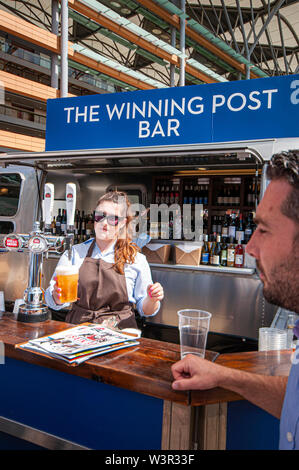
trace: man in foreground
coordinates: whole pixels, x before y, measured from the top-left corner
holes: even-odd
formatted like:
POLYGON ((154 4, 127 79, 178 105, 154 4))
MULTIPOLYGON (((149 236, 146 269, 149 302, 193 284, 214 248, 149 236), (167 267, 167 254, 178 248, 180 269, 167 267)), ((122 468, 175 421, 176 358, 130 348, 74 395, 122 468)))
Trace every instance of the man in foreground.
MULTIPOLYGON (((247 246, 247 252, 255 257, 261 280, 264 286, 264 296, 271 303, 295 312, 299 314, 299 180, 299 157, 295 152, 283 152, 272 157, 267 174, 271 181, 262 200, 257 208, 256 219, 257 228, 247 246)), ((299 360, 293 362, 289 378, 277 376, 267 376, 245 372, 218 365, 192 355, 189 355, 172 366, 174 381, 172 385, 174 390, 205 390, 217 387, 221 387, 236 392, 252 403, 262 408, 271 414, 281 419, 280 426, 280 449, 299 449, 299 429, 297 433, 297 423, 299 419, 299 408, 297 397, 299 390, 299 360)), ((299 335, 299 321, 294 327, 294 333, 299 335)))

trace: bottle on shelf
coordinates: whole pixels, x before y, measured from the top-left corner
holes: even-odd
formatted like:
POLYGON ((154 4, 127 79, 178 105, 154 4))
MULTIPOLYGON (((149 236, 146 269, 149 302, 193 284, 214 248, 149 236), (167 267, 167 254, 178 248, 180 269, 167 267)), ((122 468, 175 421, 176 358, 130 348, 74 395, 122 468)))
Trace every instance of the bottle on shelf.
POLYGON ((215 231, 217 234, 218 222, 218 218, 215 214, 215 216, 212 216, 212 230, 213 234, 215 231))
POLYGON ((82 213, 80 227, 80 231, 81 241, 85 241, 86 235, 86 219, 84 210, 82 210, 82 213))
POLYGON ((67 230, 67 225, 66 210, 64 209, 62 210, 61 225, 61 234, 65 234, 67 230))
POLYGON ((202 204, 201 200, 200 191, 200 187, 197 183, 194 187, 194 204, 202 204))
POLYGON ((227 204, 231 206, 233 205, 233 198, 232 191, 230 187, 228 187, 227 190, 227 204))
POLYGON ((59 207, 58 211, 58 214, 56 218, 56 235, 60 235, 61 233, 61 220, 62 218, 61 213, 61 209, 59 207))
POLYGON ((223 266, 227 266, 227 246, 226 237, 222 237, 221 249, 220 260, 220 265, 223 266))
POLYGON ((229 224, 228 229, 228 234, 229 238, 233 243, 236 237, 236 222, 235 220, 236 216, 233 212, 231 215, 229 224))
POLYGON ((235 254, 234 267, 238 267, 239 268, 243 267, 244 263, 244 249, 241 242, 241 238, 239 235, 238 243, 236 247, 235 248, 235 254))
POLYGON ((168 182, 166 182, 165 187, 165 204, 168 205, 170 204, 170 190, 168 182))
POLYGON ((183 200, 183 204, 188 204, 188 203, 189 187, 187 183, 185 183, 184 188, 183 200))
POLYGON ((235 247, 234 243, 230 243, 227 248, 227 266, 230 267, 234 267, 235 259, 235 247))
POLYGON ((238 220, 238 222, 236 232, 236 238, 238 241, 239 237, 240 237, 242 244, 244 240, 244 232, 243 219, 243 215, 240 213, 238 220))
POLYGON ((74 244, 79 243, 79 239, 80 221, 80 212, 77 208, 75 212, 74 227, 74 244))
POLYGON ((228 237, 228 218, 227 214, 225 214, 223 222, 222 227, 221 233, 222 237, 228 237))
POLYGON ((218 192, 216 201, 216 205, 221 206, 224 204, 223 199, 223 188, 220 188, 218 192))
POLYGON ((217 235, 216 237, 216 241, 214 241, 212 246, 211 251, 210 264, 214 266, 218 266, 220 265, 221 247, 220 242, 221 238, 220 235, 217 235))
POLYGON ((51 233, 54 235, 56 235, 56 223, 55 216, 54 216, 52 221, 51 224, 51 233))
POLYGON ((175 198, 174 185, 172 185, 170 189, 170 193, 169 204, 171 205, 175 203, 175 198))
POLYGON ((204 234, 203 240, 204 240, 201 253, 201 264, 205 265, 209 265, 210 259, 210 253, 208 241, 208 235, 204 234))
POLYGON ((92 214, 90 214, 87 216, 86 229, 86 239, 88 239, 92 237, 94 229, 94 224, 92 214))
POLYGON ((163 181, 161 185, 160 200, 160 204, 164 204, 165 202, 165 186, 163 181))
POLYGON ((240 189, 239 185, 235 185, 234 194, 234 204, 235 206, 239 206, 240 204, 240 189))
POLYGON ((247 222, 245 226, 244 235, 244 242, 246 245, 249 241, 252 235, 253 231, 253 214, 251 213, 249 213, 247 218, 247 222))
POLYGON ((206 185, 204 191, 203 199, 203 203, 204 205, 208 205, 208 201, 209 187, 210 186, 206 185))
POLYGON ((220 216, 218 216, 217 227, 217 233, 221 235, 222 231, 222 217, 220 216))
POLYGON ((189 188, 188 203, 189 204, 193 204, 194 202, 193 184, 192 181, 189 188))
POLYGON ((227 206, 229 203, 228 189, 225 187, 223 191, 223 205, 227 206))
POLYGON ((157 186, 155 194, 155 204, 158 204, 159 206, 161 197, 160 194, 160 188, 161 187, 157 186))

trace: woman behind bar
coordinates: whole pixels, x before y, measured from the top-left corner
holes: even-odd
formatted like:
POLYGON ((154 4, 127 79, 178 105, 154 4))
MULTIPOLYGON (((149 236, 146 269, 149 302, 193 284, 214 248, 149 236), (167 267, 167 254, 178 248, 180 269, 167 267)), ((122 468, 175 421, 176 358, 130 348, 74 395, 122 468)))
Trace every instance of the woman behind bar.
MULTIPOLYGON (((130 203, 125 193, 116 191, 107 193, 99 199, 96 208, 94 225, 95 237, 72 247, 72 264, 79 267, 78 299, 72 306, 65 319, 66 322, 77 324, 85 322, 101 323, 105 326, 123 328, 137 328, 133 305, 136 305, 137 310, 141 316, 154 316, 160 308, 160 302, 164 296, 162 286, 158 283, 153 284, 150 269, 145 256, 138 252, 138 248, 132 241, 130 237, 130 223, 132 219, 130 213, 130 203)), ((55 311, 70 306, 60 302, 61 291, 56 282, 55 272, 46 293, 45 298, 47 305, 55 311)), ((69 263, 66 251, 56 266, 62 266, 69 263)))

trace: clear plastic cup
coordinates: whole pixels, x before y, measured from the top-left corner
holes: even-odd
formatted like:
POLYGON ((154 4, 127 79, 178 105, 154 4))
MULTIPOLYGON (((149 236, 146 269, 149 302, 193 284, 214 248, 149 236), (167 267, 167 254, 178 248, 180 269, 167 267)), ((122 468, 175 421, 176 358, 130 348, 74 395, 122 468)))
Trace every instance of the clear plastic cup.
POLYGON ((0 291, 0 311, 5 311, 5 303, 4 292, 2 291, 0 291))
POLYGON ((258 347, 259 351, 263 351, 278 350, 287 349, 288 345, 288 339, 287 330, 278 329, 278 328, 265 327, 259 329, 259 338, 258 347))
POLYGON ((178 310, 179 323, 180 341, 181 360, 188 354, 193 354, 201 357, 205 356, 206 345, 209 328, 211 313, 201 310, 191 309, 178 310))

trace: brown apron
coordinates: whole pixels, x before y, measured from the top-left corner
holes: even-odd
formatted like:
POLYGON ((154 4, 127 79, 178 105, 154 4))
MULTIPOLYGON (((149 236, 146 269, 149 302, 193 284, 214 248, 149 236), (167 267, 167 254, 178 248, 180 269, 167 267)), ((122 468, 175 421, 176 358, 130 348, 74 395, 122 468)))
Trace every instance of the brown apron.
POLYGON ((106 262, 101 259, 94 259, 91 257, 95 244, 95 239, 91 244, 84 260, 79 270, 78 293, 78 298, 77 302, 73 303, 72 308, 66 316, 66 322, 77 324, 85 322, 99 323, 108 327, 116 327, 120 329, 127 328, 137 328, 133 306, 128 299, 127 289, 125 276, 115 271, 113 267, 113 263, 106 262))

